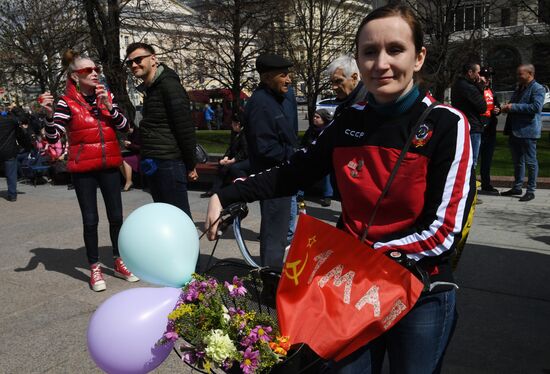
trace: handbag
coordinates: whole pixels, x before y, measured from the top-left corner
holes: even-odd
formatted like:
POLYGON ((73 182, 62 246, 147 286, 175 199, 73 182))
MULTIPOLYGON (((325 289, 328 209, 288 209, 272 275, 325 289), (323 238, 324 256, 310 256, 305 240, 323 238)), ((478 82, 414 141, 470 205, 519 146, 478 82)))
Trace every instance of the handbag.
POLYGON ((209 158, 208 154, 204 148, 199 144, 197 142, 195 149, 195 154, 196 162, 199 163, 205 163, 207 162, 209 158))

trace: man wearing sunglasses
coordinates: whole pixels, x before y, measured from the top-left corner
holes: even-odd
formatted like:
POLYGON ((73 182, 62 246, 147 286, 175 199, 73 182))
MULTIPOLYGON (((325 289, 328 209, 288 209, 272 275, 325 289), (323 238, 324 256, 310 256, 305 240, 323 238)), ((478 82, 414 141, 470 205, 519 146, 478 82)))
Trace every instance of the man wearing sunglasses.
POLYGON ((143 118, 140 123, 142 170, 148 178, 152 196, 155 202, 169 203, 181 209, 191 217, 187 191, 187 179, 194 181, 198 179, 196 171, 195 149, 196 145, 195 129, 191 119, 189 98, 181 84, 179 76, 174 71, 158 61, 153 47, 145 43, 132 43, 126 48, 127 57, 125 63, 135 77, 144 81, 137 89, 144 93, 143 112, 143 118))

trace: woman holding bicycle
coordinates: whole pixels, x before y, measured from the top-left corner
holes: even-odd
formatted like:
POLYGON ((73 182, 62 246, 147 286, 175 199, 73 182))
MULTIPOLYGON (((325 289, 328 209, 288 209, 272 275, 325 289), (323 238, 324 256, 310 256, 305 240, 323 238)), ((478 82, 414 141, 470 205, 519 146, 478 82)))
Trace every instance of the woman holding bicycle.
POLYGON ((119 256, 118 245, 118 237, 123 219, 119 169, 122 162, 122 158, 116 135, 115 130, 124 131, 128 130, 128 122, 114 101, 113 97, 99 81, 100 68, 90 59, 69 50, 63 55, 63 65, 67 70, 67 80, 65 93, 58 101, 54 110, 53 106, 54 98, 49 92, 42 94, 38 100, 48 116, 46 128, 48 140, 53 143, 59 140, 62 134, 67 134, 69 146, 67 168, 71 173, 83 220, 84 241, 88 260, 91 269, 90 286, 94 291, 103 291, 106 287, 99 261, 98 246, 98 229, 97 186, 101 190, 106 207, 115 262, 115 275, 133 283, 138 280, 126 267, 119 256))
POLYGON ((210 239, 215 239, 218 217, 222 208, 235 201, 251 201, 293 194, 333 171, 341 194, 342 214, 339 227, 378 251, 401 250, 429 275, 429 285, 412 310, 391 329, 333 366, 332 371, 340 373, 377 373, 381 371, 384 354, 388 353, 392 373, 431 373, 440 371, 442 359, 456 322, 455 289, 449 258, 459 240, 472 202, 474 189, 468 123, 460 112, 448 106, 437 104, 430 95, 420 91, 413 78, 421 69, 426 56, 421 26, 411 10, 403 5, 389 5, 375 10, 362 21, 356 33, 356 57, 363 81, 369 93, 364 103, 359 103, 343 112, 323 132, 307 153, 299 152, 288 163, 251 177, 245 181, 231 185, 211 198, 206 221, 210 239), (387 183, 394 170, 393 183, 387 183))

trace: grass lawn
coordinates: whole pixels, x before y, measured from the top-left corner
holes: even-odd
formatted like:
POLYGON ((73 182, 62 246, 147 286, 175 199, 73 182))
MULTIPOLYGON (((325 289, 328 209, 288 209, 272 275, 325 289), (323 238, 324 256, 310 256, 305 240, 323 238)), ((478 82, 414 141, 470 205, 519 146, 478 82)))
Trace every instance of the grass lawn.
MULTIPOLYGON (((508 146, 508 137, 499 132, 497 135, 497 143, 491 169, 491 174, 497 176, 513 176, 513 170, 510 152, 508 146)), ((199 130, 197 133, 197 142, 203 146, 209 153, 224 153, 230 141, 230 130, 199 130)), ((539 162, 539 177, 550 177, 550 140, 547 131, 542 136, 537 145, 537 154, 539 162)), ((303 134, 302 132, 299 134, 300 138, 303 134)))
POLYGON ((231 130, 197 130, 196 133, 197 139, 197 143, 204 147, 208 153, 219 153, 224 154, 230 142, 230 138, 231 130))
MULTIPOLYGON (((491 169, 491 175, 498 176, 513 176, 513 169, 511 156, 508 144, 508 136, 504 136, 500 131, 497 135, 497 141, 491 169)), ((544 132, 537 143, 537 156, 539 163, 539 177, 550 177, 550 141, 548 132, 544 132)))

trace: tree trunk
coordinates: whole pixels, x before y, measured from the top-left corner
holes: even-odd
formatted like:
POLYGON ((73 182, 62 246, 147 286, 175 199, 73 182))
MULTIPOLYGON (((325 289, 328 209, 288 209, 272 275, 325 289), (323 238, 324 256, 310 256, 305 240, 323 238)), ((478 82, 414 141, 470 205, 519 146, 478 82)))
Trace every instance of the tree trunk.
POLYGON ((93 45, 96 49, 111 91, 128 119, 133 121, 135 114, 135 109, 128 96, 126 72, 120 60, 120 9, 118 0, 108 0, 107 13, 106 15, 103 7, 98 0, 83 0, 86 13, 86 17, 88 24, 93 45))

